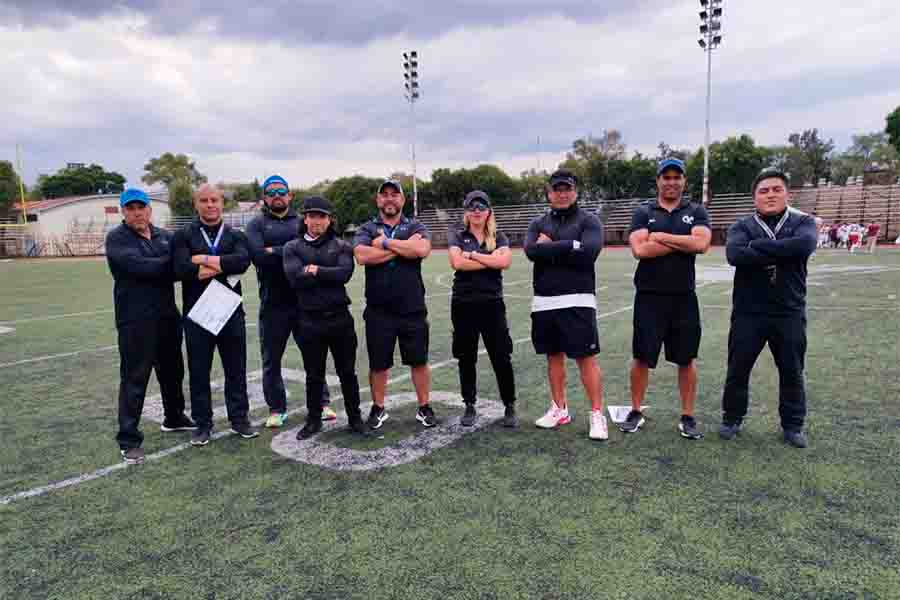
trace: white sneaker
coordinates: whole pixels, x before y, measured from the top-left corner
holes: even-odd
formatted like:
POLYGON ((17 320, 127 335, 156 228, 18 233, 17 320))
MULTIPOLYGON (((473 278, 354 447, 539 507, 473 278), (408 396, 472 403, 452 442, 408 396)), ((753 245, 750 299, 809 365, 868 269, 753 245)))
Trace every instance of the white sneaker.
POLYGON ((553 401, 547 412, 540 418, 535 421, 535 425, 540 428, 547 429, 552 429, 562 425, 569 424, 571 421, 567 406, 563 408, 558 407, 553 401))
POLYGON ((602 410, 591 410, 589 438, 593 440, 608 440, 608 432, 607 421, 602 410))

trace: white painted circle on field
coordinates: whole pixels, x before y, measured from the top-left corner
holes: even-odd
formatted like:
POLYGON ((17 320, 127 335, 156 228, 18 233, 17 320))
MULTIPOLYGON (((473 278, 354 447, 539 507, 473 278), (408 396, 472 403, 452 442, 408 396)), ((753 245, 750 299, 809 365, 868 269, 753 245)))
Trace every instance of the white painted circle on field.
POLYGON ((0 335, 4 334, 8 334, 14 332, 15 328, 3 326, 0 326, 0 335))
MULTIPOLYGON (((410 463, 453 443, 465 435, 479 430, 500 419, 505 411, 503 405, 495 401, 478 398, 478 419, 473 427, 461 427, 458 417, 446 418, 435 427, 422 431, 393 445, 373 451, 355 450, 320 441, 320 436, 301 441, 296 440, 297 427, 286 431, 272 438, 271 448, 275 452, 293 460, 337 471, 364 471, 392 467, 410 463)), ((409 411, 416 403, 416 393, 409 392, 386 397, 385 407, 389 412, 409 404, 409 411)), ((462 398, 458 393, 432 391, 431 401, 462 407, 462 398)), ((340 413, 338 421, 324 424, 323 432, 346 427, 346 413, 340 413)), ((365 415, 370 405, 361 407, 365 415)), ((390 427, 389 419, 384 427, 390 427)))
POLYGON ((889 294, 891 295, 888 295, 888 299, 891 300, 895 300, 897 299, 897 295, 893 294, 889 294))

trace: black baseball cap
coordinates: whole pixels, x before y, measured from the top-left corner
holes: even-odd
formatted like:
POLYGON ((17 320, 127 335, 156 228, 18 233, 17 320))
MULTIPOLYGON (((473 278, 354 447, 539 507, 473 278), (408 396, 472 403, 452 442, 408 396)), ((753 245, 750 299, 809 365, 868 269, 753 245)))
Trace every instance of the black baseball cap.
POLYGON ((316 212, 331 216, 333 211, 331 203, 325 198, 318 196, 313 196, 305 198, 302 211, 304 214, 314 212, 316 212))
POLYGON ((790 184, 790 179, 788 174, 779 168, 775 167, 767 167, 762 170, 755 178, 752 185, 751 193, 755 194, 758 185, 762 180, 770 178, 779 178, 784 182, 786 189, 790 184))
POLYGON ((550 176, 549 185, 552 187, 557 184, 564 183, 574 188, 577 184, 577 175, 566 169, 558 169, 550 176))
POLYGON ((405 194, 401 184, 398 180, 388 178, 381 183, 378 188, 377 193, 380 194, 386 186, 392 186, 396 188, 401 194, 405 194))
POLYGON ((467 209, 477 206, 481 206, 490 210, 491 206, 489 196, 484 192, 480 190, 475 190, 468 193, 465 197, 463 207, 467 209))

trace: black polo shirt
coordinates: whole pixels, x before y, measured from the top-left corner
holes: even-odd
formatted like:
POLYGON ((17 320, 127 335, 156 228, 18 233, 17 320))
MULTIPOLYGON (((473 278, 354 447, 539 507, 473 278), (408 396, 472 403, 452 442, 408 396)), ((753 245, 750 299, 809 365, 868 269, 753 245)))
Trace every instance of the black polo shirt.
MULTIPOLYGON (((392 260, 378 265, 365 265, 365 294, 367 306, 381 311, 402 315, 426 312, 425 289, 421 274, 422 259, 406 259, 398 256, 392 260)), ((392 239, 407 240, 417 233, 425 239, 431 240, 431 235, 426 226, 414 219, 403 216, 394 228, 387 225, 377 217, 358 228, 353 241, 353 247, 361 245, 370 246, 373 240, 383 234, 392 239)))
MULTIPOLYGON (((452 301, 457 302, 471 302, 495 300, 503 299, 502 282, 502 270, 489 268, 475 271, 455 271, 452 293, 452 301)), ((448 232, 448 247, 457 247, 463 252, 490 254, 484 243, 479 243, 476 237, 464 226, 456 226, 450 228, 448 232)), ((496 233, 496 248, 509 247, 509 242, 507 236, 501 232, 496 233)))
MULTIPOLYGON (((665 256, 640 260, 634 278, 635 286, 638 292, 647 292, 671 294, 689 293, 695 290, 695 254, 675 251, 665 256)), ((645 229, 652 233, 659 232, 677 235, 690 235, 693 227, 699 226, 710 227, 709 217, 706 208, 685 198, 671 213, 659 205, 656 199, 634 208, 629 234, 639 230, 645 229)))

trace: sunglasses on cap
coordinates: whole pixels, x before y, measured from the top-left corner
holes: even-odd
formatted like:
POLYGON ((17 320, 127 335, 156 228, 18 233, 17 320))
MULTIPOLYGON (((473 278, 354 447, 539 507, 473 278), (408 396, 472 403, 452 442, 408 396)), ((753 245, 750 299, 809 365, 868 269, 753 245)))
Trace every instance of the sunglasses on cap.
POLYGON ((284 188, 271 188, 265 191, 266 196, 271 198, 272 197, 279 196, 284 197, 290 192, 284 188))

